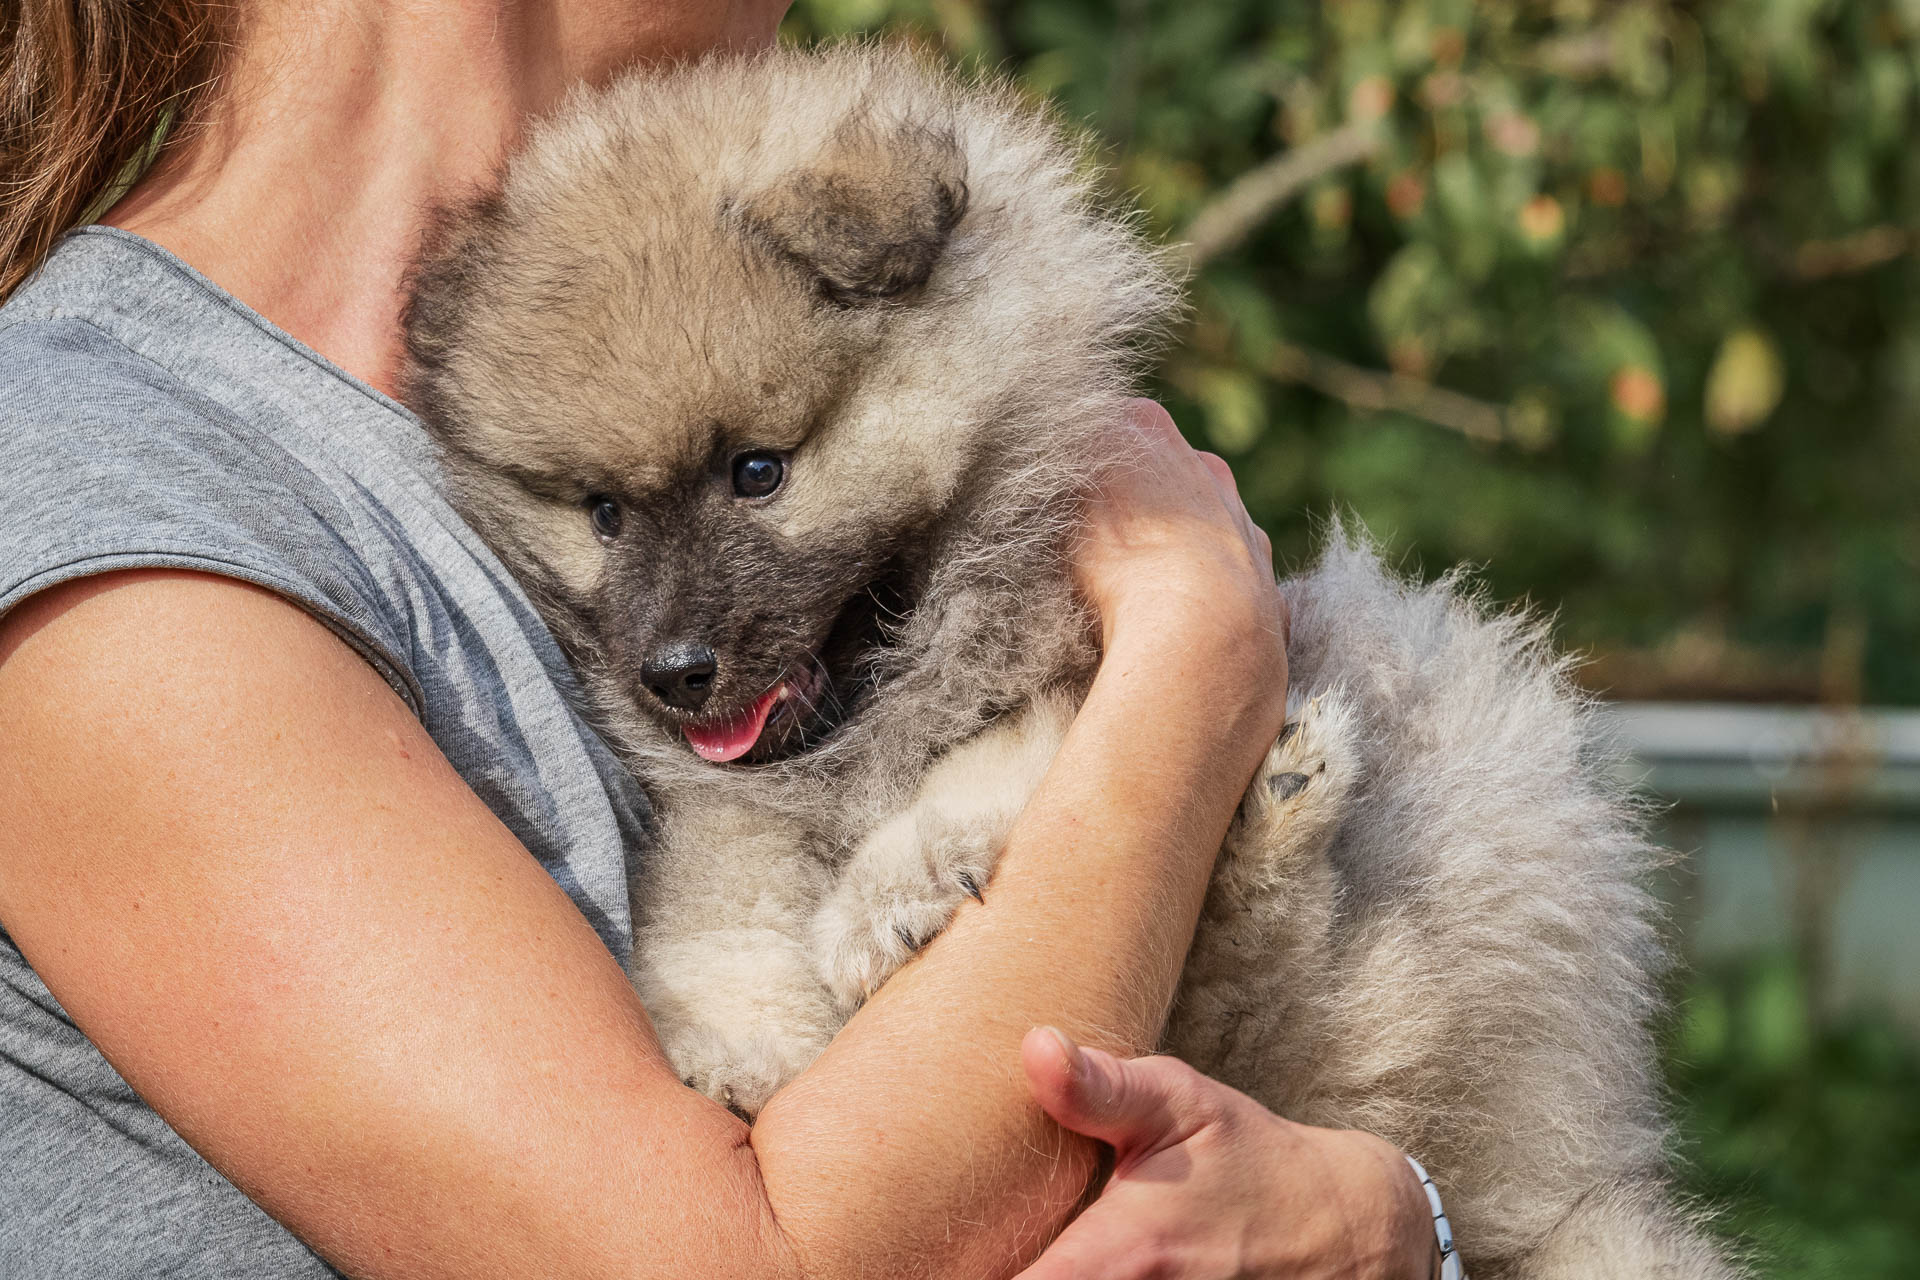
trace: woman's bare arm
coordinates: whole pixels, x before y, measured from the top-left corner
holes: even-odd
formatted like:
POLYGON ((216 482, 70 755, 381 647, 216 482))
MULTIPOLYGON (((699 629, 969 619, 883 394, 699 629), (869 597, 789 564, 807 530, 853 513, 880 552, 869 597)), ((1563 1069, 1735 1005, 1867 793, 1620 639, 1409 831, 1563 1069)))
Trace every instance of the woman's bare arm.
MULTIPOLYGON (((56 588, 20 607, 0 631, 0 920, 76 1020, 161 1114, 243 1189, 346 1271, 373 1276, 978 1274, 1008 1267, 1055 1231, 1081 1189, 1089 1151, 1039 1120, 1018 1077, 1018 1036, 1035 1020, 1054 1020, 1119 1048, 1151 1039, 1184 948, 1208 865, 1244 774, 1231 743, 1273 714, 1254 696, 1185 699, 1151 628, 1114 636, 1101 682, 1009 848, 993 893, 889 985, 815 1069, 774 1102, 755 1134, 675 1080, 623 975, 567 898, 473 795, 382 681, 330 633, 285 601, 233 582, 188 574, 126 573, 56 588)), ((1197 652, 1200 672, 1246 655, 1197 652)))
POLYGON ((245 585, 197 575, 141 572, 84 580, 28 600, 0 630, 0 922, 75 1020, 155 1109, 233 1182, 346 1272, 369 1276, 780 1274, 784 1259, 741 1125, 674 1079, 619 968, 570 901, 458 777, 412 715, 358 655, 294 606, 245 585))

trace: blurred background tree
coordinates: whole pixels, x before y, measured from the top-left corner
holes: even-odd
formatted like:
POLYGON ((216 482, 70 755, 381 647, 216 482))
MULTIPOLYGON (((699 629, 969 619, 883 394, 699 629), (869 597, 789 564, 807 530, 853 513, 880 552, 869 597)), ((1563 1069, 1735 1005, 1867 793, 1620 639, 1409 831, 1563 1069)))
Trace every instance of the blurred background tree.
MULTIPOLYGON (((787 33, 797 41, 880 31, 922 40, 966 65, 1008 72, 1090 131, 1119 199, 1139 202, 1156 233, 1189 246, 1195 308, 1155 388, 1195 441, 1224 453, 1283 561, 1310 555, 1318 518, 1350 509, 1397 555, 1428 573, 1468 560, 1497 596, 1558 610, 1562 642, 1592 652, 1588 682, 1614 697, 1920 705, 1920 130, 1920 0, 996 0, 798 0, 787 33)), ((1678 995, 1669 1064, 1689 1177, 1771 1277, 1905 1277, 1920 1259, 1920 1053, 1886 1020, 1819 1016, 1804 956, 1775 953, 1694 974, 1678 995)))
POLYGON ((879 30, 914 33, 966 63, 1007 70, 1095 132, 1121 194, 1138 198, 1158 233, 1193 243, 1195 314, 1157 389, 1192 436, 1232 459, 1250 506, 1289 559, 1309 554, 1313 519, 1344 508, 1427 571, 1470 560, 1502 599, 1532 598, 1560 611, 1565 642, 1595 652, 1588 678, 1614 695, 1920 704, 1920 278, 1913 253, 1920 217, 1914 89, 1920 73, 1920 5, 1910 0, 1725 0, 1704 4, 1567 0, 801 0, 789 24, 796 39, 879 30))

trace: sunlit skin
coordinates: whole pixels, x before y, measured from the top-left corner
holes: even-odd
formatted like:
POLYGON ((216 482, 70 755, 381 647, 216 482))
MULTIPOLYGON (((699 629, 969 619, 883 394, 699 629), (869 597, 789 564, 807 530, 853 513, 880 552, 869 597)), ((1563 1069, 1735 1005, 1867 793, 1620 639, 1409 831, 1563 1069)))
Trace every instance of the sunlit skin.
MULTIPOLYGON (((1081 714, 1003 855, 990 892, 883 989, 752 1130, 675 1079, 625 978, 573 905, 473 794, 378 675, 307 614, 253 587, 193 573, 122 571, 43 592, 0 621, 0 922, 113 1065, 216 1167, 337 1266, 367 1277, 1008 1275, 1033 1260, 1079 1200, 1097 1148, 1046 1117, 1132 1150, 1170 1135, 1075 1101, 1070 1054, 1021 1041, 1042 1022, 1124 1055, 1153 1045, 1216 851, 1244 784, 1285 716, 1284 605, 1273 587, 1269 544, 1246 518, 1223 462, 1188 449, 1159 408, 1141 402, 1129 423, 1150 460, 1100 495, 1078 562, 1079 584, 1104 625, 1105 661, 1081 714)), ((770 41, 782 4, 329 3, 255 6, 210 119, 107 218, 158 242, 350 373, 390 391, 398 365, 400 278, 430 209, 481 184, 527 122, 569 87, 630 64, 770 41)), ((1182 1177, 1116 1186, 1186 1233, 1179 1276, 1220 1276, 1231 1240, 1260 1246, 1242 1257, 1319 1259, 1317 1275, 1421 1276, 1430 1247, 1418 1188, 1375 1138, 1294 1127, 1188 1072, 1180 1096, 1212 1120, 1180 1138, 1182 1177)), ((1034 1275, 1123 1274, 1095 1254, 1130 1247, 1100 1203, 1034 1275)))
POLYGON ((376 0, 328 0, 324 3, 252 3, 218 101, 196 138, 174 152, 102 220, 153 239, 213 276, 228 291, 371 385, 392 393, 401 353, 398 332, 401 278, 417 249, 430 209, 482 188, 530 119, 557 105, 571 86, 601 81, 626 66, 771 44, 786 5, 782 0, 638 3, 633 0, 567 0, 491 4, 457 0, 391 4, 376 0))

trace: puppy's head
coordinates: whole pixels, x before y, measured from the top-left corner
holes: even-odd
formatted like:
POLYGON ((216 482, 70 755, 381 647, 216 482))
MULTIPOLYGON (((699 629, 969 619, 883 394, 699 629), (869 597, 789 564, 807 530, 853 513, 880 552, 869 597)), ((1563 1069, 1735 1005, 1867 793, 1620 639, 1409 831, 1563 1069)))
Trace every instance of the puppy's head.
POLYGON ((709 760, 767 761, 827 737, 865 697, 875 657, 931 576, 938 535, 978 489, 977 469, 1037 414, 1069 415, 1112 374, 1120 305, 1111 298, 1114 249, 1132 238, 1090 214, 1056 136, 1000 99, 976 99, 901 54, 870 50, 708 63, 585 97, 533 137, 496 194, 448 220, 420 267, 408 317, 409 397, 440 443, 455 501, 529 589, 605 710, 644 715, 709 760), (1065 285, 1058 271, 1097 276, 1065 285))

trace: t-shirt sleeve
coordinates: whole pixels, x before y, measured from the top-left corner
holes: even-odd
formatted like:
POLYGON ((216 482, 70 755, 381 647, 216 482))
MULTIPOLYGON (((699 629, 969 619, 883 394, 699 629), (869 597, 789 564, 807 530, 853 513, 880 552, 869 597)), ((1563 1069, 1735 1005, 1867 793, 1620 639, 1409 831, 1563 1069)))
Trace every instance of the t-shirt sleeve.
POLYGON ((270 439, 83 323, 68 322, 0 331, 0 616, 35 592, 72 579, 123 569, 165 567, 211 572, 264 587, 299 605, 354 647, 420 715, 423 698, 404 658, 412 648, 357 549, 353 515, 319 477, 270 439))

